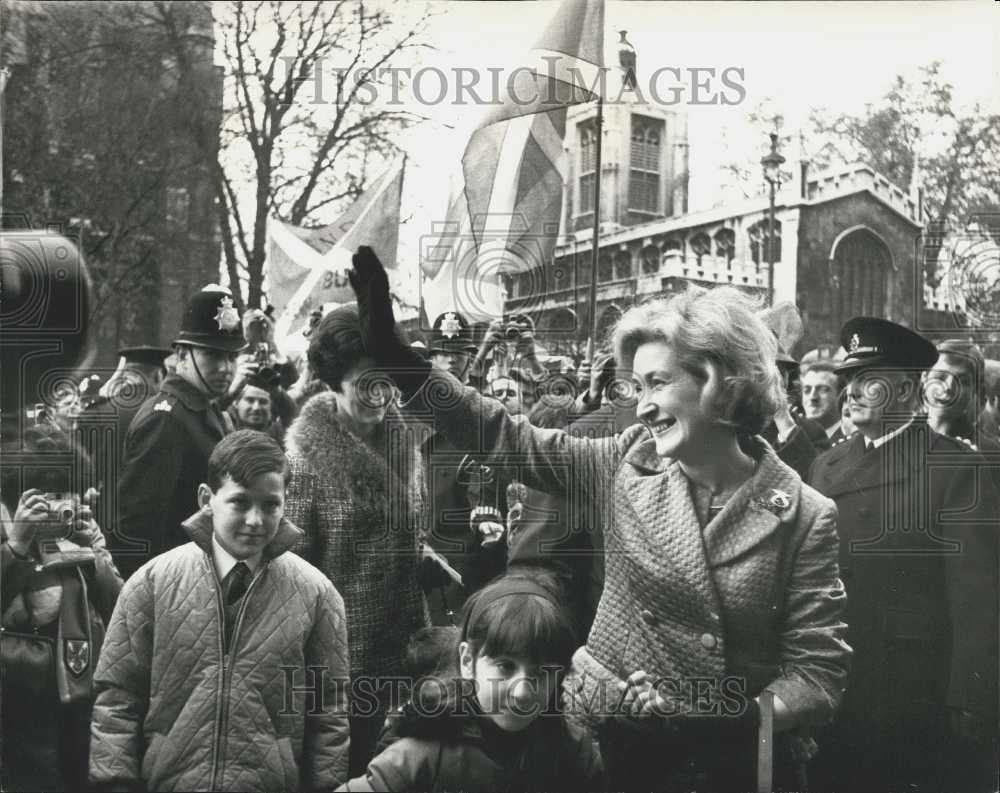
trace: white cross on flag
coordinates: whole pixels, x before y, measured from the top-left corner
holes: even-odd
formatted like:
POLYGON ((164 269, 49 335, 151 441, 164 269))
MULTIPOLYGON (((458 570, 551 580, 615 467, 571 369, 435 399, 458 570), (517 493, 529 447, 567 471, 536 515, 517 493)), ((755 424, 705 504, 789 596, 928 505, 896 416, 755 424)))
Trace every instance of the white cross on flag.
POLYGON ((421 251, 421 266, 424 273, 423 298, 429 319, 447 310, 457 310, 472 321, 496 318, 502 311, 499 273, 525 272, 550 261, 559 229, 563 183, 563 145, 567 106, 596 99, 603 62, 604 34, 604 0, 565 0, 521 67, 510 74, 505 102, 490 110, 471 136, 462 159, 464 189, 452 199, 439 239, 421 251))
POLYGON ((268 299, 280 312, 275 331, 278 338, 286 336, 294 322, 305 318, 310 309, 329 303, 353 302, 354 295, 347 278, 352 255, 358 246, 377 240, 376 252, 387 270, 396 267, 398 231, 400 222, 400 201, 405 159, 393 166, 366 189, 337 221, 321 228, 311 229, 296 227, 271 218, 268 225, 268 299))

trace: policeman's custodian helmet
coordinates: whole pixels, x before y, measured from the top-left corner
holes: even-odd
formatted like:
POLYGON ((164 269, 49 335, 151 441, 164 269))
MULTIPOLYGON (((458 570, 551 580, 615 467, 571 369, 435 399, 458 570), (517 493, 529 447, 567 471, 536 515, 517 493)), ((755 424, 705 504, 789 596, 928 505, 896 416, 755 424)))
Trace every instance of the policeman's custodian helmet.
POLYGON ((441 314, 436 318, 432 326, 430 350, 432 354, 438 352, 462 352, 475 353, 477 348, 473 340, 472 330, 464 317, 459 312, 449 311, 441 314))
POLYGON ((216 284, 210 284, 191 297, 185 309, 181 329, 174 343, 233 352, 242 351, 246 346, 241 319, 229 290, 216 284))

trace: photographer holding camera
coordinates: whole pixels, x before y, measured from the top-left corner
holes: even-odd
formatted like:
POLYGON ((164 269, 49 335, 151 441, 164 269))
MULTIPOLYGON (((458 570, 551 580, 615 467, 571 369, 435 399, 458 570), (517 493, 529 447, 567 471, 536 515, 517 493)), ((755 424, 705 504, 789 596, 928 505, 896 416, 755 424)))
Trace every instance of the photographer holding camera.
POLYGON ((501 320, 494 320, 490 325, 471 368, 472 372, 485 372, 480 381, 472 384, 482 393, 488 393, 487 385, 497 376, 514 377, 520 382, 525 384, 526 413, 534 402, 535 386, 547 377, 547 371, 538 359, 535 345, 534 324, 530 317, 523 314, 513 314, 501 320))
POLYGON ((2 473, 0 523, 0 555, 2 667, 2 754, 0 788, 7 790, 80 790, 86 787, 93 669, 102 643, 105 627, 122 584, 104 544, 104 536, 78 495, 93 480, 89 458, 76 444, 73 436, 36 417, 35 426, 26 421, 26 394, 40 393, 40 384, 53 372, 72 369, 73 379, 86 368, 91 346, 87 320, 92 292, 86 269, 77 249, 65 238, 50 232, 4 232, 0 240, 4 263, 4 306, 2 358, 2 473), (19 310, 28 305, 38 305, 37 313, 19 310))

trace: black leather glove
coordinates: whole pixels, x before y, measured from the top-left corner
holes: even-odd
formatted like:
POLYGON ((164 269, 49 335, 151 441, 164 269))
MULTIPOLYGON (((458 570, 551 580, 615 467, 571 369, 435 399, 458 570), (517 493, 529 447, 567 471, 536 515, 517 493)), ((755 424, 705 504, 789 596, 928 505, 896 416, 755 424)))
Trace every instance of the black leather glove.
POLYGON ((388 279, 384 267, 372 249, 367 246, 361 246, 352 258, 353 269, 348 272, 348 277, 357 298, 360 328, 367 352, 373 357, 377 365, 385 368, 402 392, 405 400, 411 398, 424 383, 431 370, 431 366, 423 357, 404 342, 397 331, 389 290, 388 279))

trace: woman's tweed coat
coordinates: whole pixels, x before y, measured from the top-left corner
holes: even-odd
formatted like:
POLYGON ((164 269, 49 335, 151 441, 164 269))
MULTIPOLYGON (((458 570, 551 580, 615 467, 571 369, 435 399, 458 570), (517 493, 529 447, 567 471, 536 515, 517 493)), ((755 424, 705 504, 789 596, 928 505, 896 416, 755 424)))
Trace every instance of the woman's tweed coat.
MULTIPOLYGON (((843 640, 845 594, 838 576, 835 504, 809 487, 760 438, 749 441, 746 449, 758 462, 755 472, 704 530, 698 522, 686 478, 676 461, 659 457, 647 430, 637 424, 614 438, 592 440, 573 437, 561 431, 536 429, 519 417, 512 420, 497 402, 483 398, 444 373, 433 372, 421 394, 425 402, 433 399, 435 427, 466 448, 478 443, 491 460, 520 462, 524 483, 539 490, 567 494, 570 526, 604 526, 605 588, 585 648, 577 652, 567 684, 571 708, 597 718, 601 708, 614 706, 618 693, 614 683, 640 668, 654 677, 680 680, 744 678, 748 697, 766 688, 782 699, 799 725, 828 721, 839 703, 846 680, 850 650, 843 640)), ((726 697, 716 689, 711 698, 726 697)))
POLYGON ((424 524, 421 467, 416 434, 411 426, 403 423, 393 408, 381 426, 371 447, 347 431, 337 420, 335 399, 331 393, 320 393, 309 400, 287 434, 287 452, 292 472, 286 499, 286 516, 305 532, 304 542, 295 549, 328 576, 345 600, 352 676, 400 676, 407 641, 412 632, 428 624, 427 606, 417 579, 418 553, 424 524))

